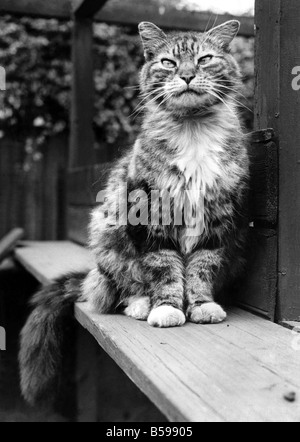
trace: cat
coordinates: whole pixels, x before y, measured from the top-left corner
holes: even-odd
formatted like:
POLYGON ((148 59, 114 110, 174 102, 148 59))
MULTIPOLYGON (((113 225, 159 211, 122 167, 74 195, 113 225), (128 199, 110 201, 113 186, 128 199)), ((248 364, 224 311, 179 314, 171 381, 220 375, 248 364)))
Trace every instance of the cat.
POLYGON ((22 396, 31 403, 49 398, 59 374, 62 349, 60 344, 64 329, 64 317, 71 314, 75 301, 89 301, 98 313, 120 312, 137 320, 146 321, 153 327, 180 327, 188 321, 197 324, 215 324, 226 320, 226 312, 216 300, 227 284, 237 277, 244 265, 243 252, 248 229, 246 206, 249 176, 249 160, 247 150, 247 137, 243 132, 239 114, 237 96, 241 86, 241 74, 237 63, 230 52, 230 45, 239 30, 239 21, 232 20, 205 33, 166 33, 152 23, 144 22, 138 26, 145 54, 145 63, 140 74, 143 120, 140 135, 132 149, 117 162, 110 175, 102 202, 92 213, 89 245, 96 259, 97 266, 87 275, 68 275, 37 293, 32 302, 34 309, 22 332, 20 358, 22 396), (124 217, 120 195, 127 199, 128 207, 124 217), (164 193, 170 208, 169 215, 162 203, 164 193), (175 222, 183 212, 187 213, 182 222, 175 222), (153 192, 157 192, 154 201, 149 202, 153 192))

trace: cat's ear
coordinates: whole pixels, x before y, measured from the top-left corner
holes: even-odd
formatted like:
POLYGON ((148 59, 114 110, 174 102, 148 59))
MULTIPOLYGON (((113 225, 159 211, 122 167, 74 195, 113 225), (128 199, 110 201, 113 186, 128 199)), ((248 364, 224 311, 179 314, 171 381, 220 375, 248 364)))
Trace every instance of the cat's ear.
POLYGON ((225 23, 214 28, 207 33, 210 36, 217 39, 226 50, 238 33, 240 28, 240 22, 236 20, 226 21, 225 23))
POLYGON ((139 31, 144 48, 144 52, 146 60, 150 60, 157 49, 158 50, 164 43, 165 45, 167 41, 167 37, 165 33, 159 28, 155 25, 149 22, 143 22, 139 24, 139 31))

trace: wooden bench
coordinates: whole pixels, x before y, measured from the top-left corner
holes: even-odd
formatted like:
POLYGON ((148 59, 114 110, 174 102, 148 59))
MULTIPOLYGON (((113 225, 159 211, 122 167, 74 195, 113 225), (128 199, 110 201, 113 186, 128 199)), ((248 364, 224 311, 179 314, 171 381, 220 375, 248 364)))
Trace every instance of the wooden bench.
MULTIPOLYGON (((82 326, 89 331, 99 344, 127 375, 170 421, 179 422, 300 422, 300 354, 293 345, 297 337, 289 330, 238 308, 230 310, 227 322, 219 325, 205 326, 186 324, 183 328, 169 329, 153 329, 146 323, 133 320, 124 316, 114 315, 97 315, 88 304, 83 303, 75 305, 75 317, 82 326)), ((47 284, 66 272, 92 268, 94 262, 88 250, 71 242, 26 242, 14 252, 16 259, 43 284, 47 284)))

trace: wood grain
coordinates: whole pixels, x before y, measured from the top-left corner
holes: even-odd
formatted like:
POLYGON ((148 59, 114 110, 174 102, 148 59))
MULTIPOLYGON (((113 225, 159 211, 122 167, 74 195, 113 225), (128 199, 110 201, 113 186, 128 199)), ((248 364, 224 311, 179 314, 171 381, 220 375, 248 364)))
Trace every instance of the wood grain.
POLYGON ((247 266, 246 267, 245 276, 239 283, 237 293, 235 300, 236 304, 246 308, 246 309, 259 314, 270 320, 275 320, 275 316, 277 292, 277 262, 278 236, 276 230, 264 229, 252 227, 250 231, 247 266))
POLYGON ((0 151, 1 160, 0 165, 0 238, 13 228, 20 227, 24 229, 27 239, 34 240, 57 240, 65 238, 66 234, 65 223, 65 199, 67 156, 67 139, 64 135, 49 139, 39 150, 42 155, 38 161, 33 161, 32 156, 26 154, 23 142, 13 138, 5 138, 1 140, 0 151))
POLYGON ((250 194, 250 221, 254 223, 256 226, 270 228, 277 226, 278 216, 278 146, 273 142, 272 141, 265 143, 252 143, 249 148, 250 162, 251 189, 250 194))
POLYGON ((76 16, 74 20, 72 47, 72 60, 73 64, 72 79, 71 123, 70 148, 70 168, 81 166, 91 165, 95 163, 94 135, 93 129, 94 107, 94 96, 95 92, 94 85, 93 60, 93 23, 91 18, 82 18, 76 16))
POLYGON ((70 0, 53 0, 49 1, 39 0, 0 0, 0 12, 13 14, 20 15, 36 16, 40 17, 53 18, 69 19, 71 15, 71 4, 70 0))
POLYGON ((300 64, 300 48, 298 43, 300 36, 300 16, 298 3, 285 0, 257 0, 256 5, 256 22, 257 28, 256 51, 257 76, 256 95, 256 128, 273 127, 276 133, 276 138, 279 144, 279 208, 278 231, 278 301, 277 312, 279 321, 297 321, 300 317, 300 263, 300 201, 298 193, 300 186, 300 177, 299 170, 300 158, 299 154, 300 132, 299 120, 300 116, 300 93, 292 89, 292 69, 300 64))
POLYGON ((300 358, 291 346, 292 336, 290 332, 276 325, 237 309, 230 312, 227 323, 214 326, 200 326, 189 324, 182 328, 164 330, 151 328, 145 323, 141 323, 122 316, 100 316, 92 312, 87 304, 77 304, 75 310, 76 318, 97 340, 104 349, 136 384, 172 422, 299 422, 300 404, 299 400, 292 404, 285 401, 284 396, 292 391, 300 398, 300 358))
MULTIPOLYGON (((93 312, 88 304, 76 304, 75 315, 80 324, 90 332, 127 375, 172 422, 298 422, 300 413, 300 357, 293 347, 294 336, 291 331, 238 309, 230 310, 227 322, 219 325, 209 326, 200 326, 189 324, 182 328, 164 330, 151 328, 145 323, 138 322, 122 316, 98 315, 93 312), (296 393, 296 400, 293 404, 285 400, 285 396, 296 393)), ((87 268, 93 265, 88 251, 71 243, 25 243, 23 248, 17 249, 16 258, 41 282, 46 284, 66 271, 87 268)))
POLYGON ((23 245, 15 250, 15 257, 37 280, 43 284, 47 284, 57 278, 70 272, 78 272, 87 271, 96 266, 89 251, 69 241, 52 242, 24 242, 23 245))
POLYGON ((280 148, 279 155, 279 248, 279 302, 278 309, 280 320, 287 321, 298 321, 300 317, 300 224, 300 200, 299 196, 300 182, 300 154, 299 150, 300 136, 300 93, 292 89, 291 84, 293 77, 291 73, 294 67, 300 65, 300 11, 298 3, 282 0, 281 4, 280 49, 280 82, 279 137, 280 148))
POLYGON ((128 0, 125 2, 122 0, 110 0, 94 18, 98 21, 102 21, 110 23, 126 25, 130 24, 135 25, 142 21, 150 21, 161 27, 168 29, 191 30, 202 32, 213 27, 214 24, 218 25, 233 18, 238 18, 241 23, 240 35, 250 37, 254 36, 254 22, 253 17, 234 17, 228 14, 217 15, 206 11, 193 11, 181 10, 171 6, 170 7, 166 1, 163 5, 155 0, 139 1, 141 0, 128 0))
MULTIPOLYGON (((254 21, 252 17, 236 17, 226 14, 217 15, 204 11, 190 11, 182 10, 166 5, 162 5, 153 0, 109 0, 99 13, 95 17, 95 21, 105 22, 111 24, 118 24, 136 27, 139 22, 144 21, 151 21, 160 26, 171 29, 203 31, 212 27, 214 23, 219 24, 224 22, 232 18, 239 19, 241 23, 240 35, 250 37, 254 37, 254 21)), ((49 1, 39 0, 1 0, 0 5, 0 12, 13 14, 53 18, 55 17, 59 18, 70 19, 72 12, 72 5, 70 0, 53 0, 49 1)), ((96 0, 91 0, 91 5, 94 1, 96 5, 96 0)))

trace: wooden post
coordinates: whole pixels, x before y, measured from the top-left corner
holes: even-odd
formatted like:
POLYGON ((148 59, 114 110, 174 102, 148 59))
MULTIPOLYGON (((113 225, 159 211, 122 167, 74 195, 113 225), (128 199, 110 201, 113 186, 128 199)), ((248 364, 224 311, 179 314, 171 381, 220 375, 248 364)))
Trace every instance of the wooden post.
POLYGON ((72 5, 74 14, 81 17, 91 17, 103 7, 107 0, 72 0, 72 5))
POLYGON ((93 66, 93 23, 92 18, 81 18, 76 15, 74 18, 73 41, 72 51, 73 69, 71 121, 70 152, 70 157, 69 162, 70 168, 81 167, 94 164, 95 159, 93 126, 94 110, 94 89, 93 66))
POLYGON ((300 92, 293 89, 292 85, 293 77, 292 72, 295 66, 300 66, 300 12, 298 0, 256 0, 257 49, 256 53, 257 71, 256 110, 256 128, 261 129, 267 126, 275 128, 279 146, 279 217, 278 240, 278 287, 277 320, 282 321, 295 321, 300 320, 300 123, 300 92))

